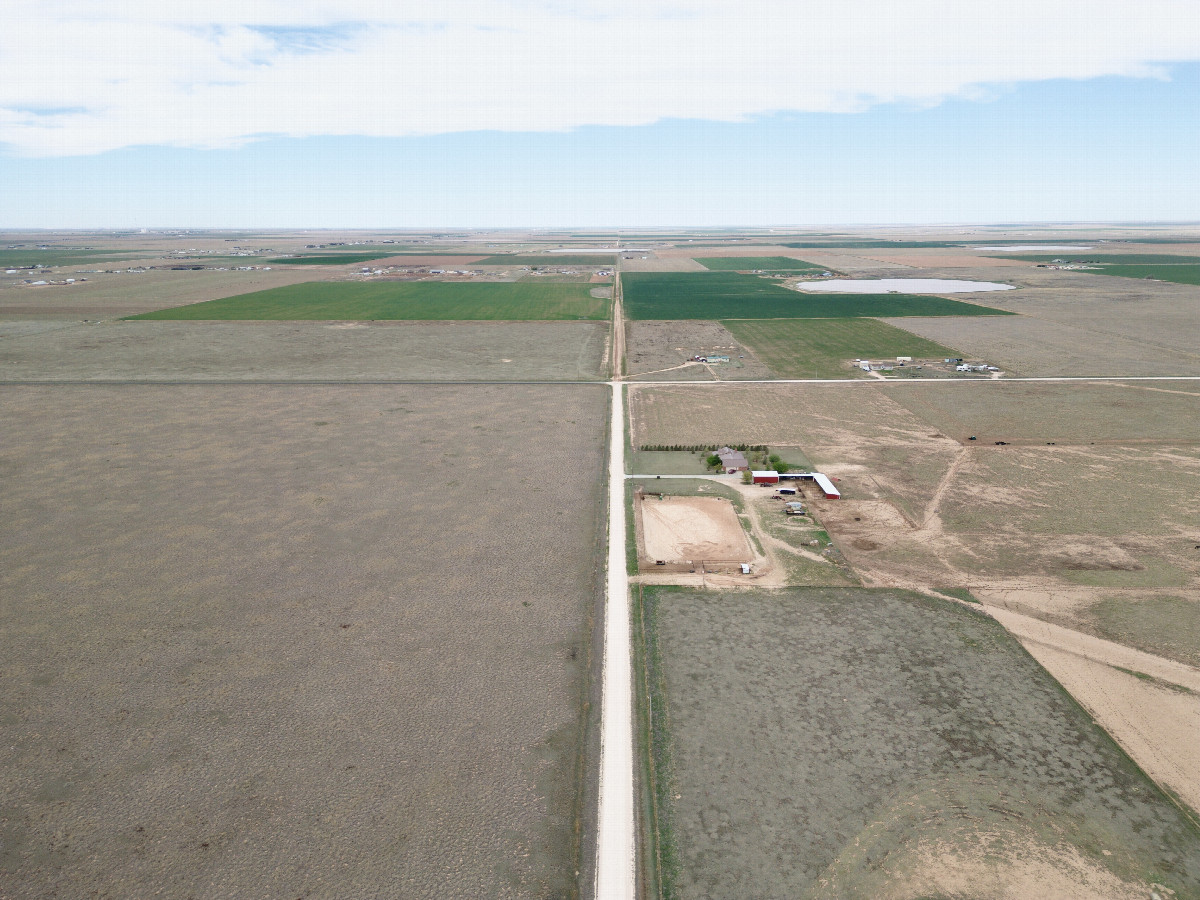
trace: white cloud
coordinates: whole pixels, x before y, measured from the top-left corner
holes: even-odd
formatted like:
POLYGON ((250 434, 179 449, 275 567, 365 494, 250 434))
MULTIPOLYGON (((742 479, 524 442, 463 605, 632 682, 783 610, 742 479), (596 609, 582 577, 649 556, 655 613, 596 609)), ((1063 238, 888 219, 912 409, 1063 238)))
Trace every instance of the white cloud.
POLYGON ((1200 59, 1200 22, 1193 0, 976 0, 747 0, 738 4, 711 0, 440 2, 217 0, 201 4, 98 0, 6 0, 5 26, 0 31, 0 140, 14 153, 45 156, 89 154, 137 144, 225 148, 271 134, 404 136, 474 130, 547 131, 590 125, 644 125, 667 117, 734 121, 779 110, 851 112, 886 102, 936 103, 950 96, 970 96, 983 85, 1057 78, 1083 79, 1106 75, 1163 77, 1165 63, 1200 59))

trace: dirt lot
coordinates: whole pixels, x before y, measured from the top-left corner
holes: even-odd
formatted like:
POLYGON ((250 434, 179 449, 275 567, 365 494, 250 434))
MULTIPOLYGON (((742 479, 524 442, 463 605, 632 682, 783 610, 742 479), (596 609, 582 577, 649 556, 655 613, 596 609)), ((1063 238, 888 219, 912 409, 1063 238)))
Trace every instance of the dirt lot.
POLYGON ((468 380, 590 380, 604 377, 607 324, 598 322, 399 322, 375 323, 275 322, 105 322, 49 330, 22 323, 22 331, 0 329, 0 380, 120 380, 124 379, 251 380, 380 380, 445 381, 468 380))
POLYGON ((668 562, 685 562, 707 560, 750 562, 754 554, 735 510, 729 500, 718 497, 657 497, 649 496, 637 503, 641 543, 639 555, 651 560, 664 560, 668 562))
MULTIPOLYGON (((311 267, 273 268, 269 271, 149 271, 139 274, 100 274, 81 276, 90 280, 71 285, 25 286, 0 286, 0 320, 93 320, 131 315, 319 279, 321 275, 311 267)), ((97 268, 112 267, 105 263, 97 268)), ((249 261, 261 265, 261 261, 249 261)))
POLYGON ((3 748, 0 752, 0 897, 569 897, 592 852, 577 845, 583 770, 580 755, 603 525, 601 497, 606 391, 598 386, 195 387, 9 387, 1 398, 7 437, 0 446, 0 608, 3 748))
POLYGON ((1154 882, 1187 897, 1200 892, 1200 832, 1114 745, 997 623, 966 608, 893 591, 799 590, 762 594, 642 590, 650 672, 659 832, 667 896, 682 898, 789 897, 802 898, 967 896, 985 898, 1044 896, 1107 898, 1149 897, 1154 882))
POLYGON ((633 378, 640 376, 662 380, 720 380, 763 379, 772 377, 768 368, 748 349, 739 343, 725 327, 715 322, 697 321, 634 321, 626 321, 626 373, 633 378), (706 356, 711 353, 730 356, 730 363, 701 364, 688 362, 693 355, 706 356))

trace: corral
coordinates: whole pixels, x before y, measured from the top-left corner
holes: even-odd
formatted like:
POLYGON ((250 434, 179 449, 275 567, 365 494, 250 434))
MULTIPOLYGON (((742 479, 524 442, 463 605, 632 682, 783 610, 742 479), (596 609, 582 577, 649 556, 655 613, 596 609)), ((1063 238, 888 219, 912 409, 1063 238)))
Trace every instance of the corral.
POLYGON ((655 853, 664 898, 765 897, 1082 896, 1111 899, 1150 895, 1152 883, 1183 897, 1200 893, 1200 835, 1193 821, 1147 778, 996 622, 961 606, 899 591, 808 589, 763 595, 643 587, 638 592, 645 680, 639 683, 642 720, 647 734, 646 772, 658 842, 655 853))
POLYGON ((729 500, 721 497, 686 497, 645 494, 639 491, 635 495, 638 531, 638 558, 643 569, 652 571, 659 562, 675 565, 685 564, 697 569, 703 567, 711 571, 754 560, 754 554, 734 508, 729 500))
POLYGON ((6 437, 0 450, 5 528, 0 531, 0 629, 5 636, 0 717, 5 725, 0 896, 216 897, 379 896, 569 896, 580 891, 576 871, 587 871, 584 740, 602 528, 602 452, 607 391, 599 386, 137 386, 7 387, 2 398, 6 437))
POLYGON ((310 282, 143 314, 131 318, 147 320, 526 320, 603 319, 608 315, 609 300, 594 297, 586 284, 486 282, 459 283, 401 282, 310 282))

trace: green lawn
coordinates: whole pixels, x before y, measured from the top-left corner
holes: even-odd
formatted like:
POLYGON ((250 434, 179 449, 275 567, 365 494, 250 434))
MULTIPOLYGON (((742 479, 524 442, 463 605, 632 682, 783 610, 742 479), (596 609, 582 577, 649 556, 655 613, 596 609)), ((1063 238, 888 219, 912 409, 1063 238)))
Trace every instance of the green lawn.
POLYGON ((266 290, 133 316, 134 320, 549 320, 606 319, 610 301, 591 297, 587 284, 395 282, 377 283, 311 282, 266 290))
POLYGON ((563 253, 561 254, 505 254, 489 256, 477 261, 472 265, 497 266, 528 266, 532 267, 553 266, 571 266, 595 268, 612 267, 616 261, 615 254, 577 254, 563 253))
POLYGON ((658 320, 681 319, 715 320, 728 319, 823 318, 923 316, 1006 315, 1010 313, 978 305, 932 296, 895 294, 808 294, 788 289, 775 282, 757 276, 723 272, 693 273, 625 273, 622 278, 625 311, 628 318, 658 320))
POLYGON ((863 318, 837 319, 753 320, 725 320, 721 323, 780 378, 839 378, 866 374, 847 367, 846 362, 855 358, 886 360, 901 356, 932 359, 961 356, 959 352, 882 322, 863 318))
POLYGON ((779 272, 793 274, 829 271, 826 267, 813 264, 802 260, 780 256, 771 257, 713 257, 695 258, 695 261, 712 271, 756 271, 779 272))

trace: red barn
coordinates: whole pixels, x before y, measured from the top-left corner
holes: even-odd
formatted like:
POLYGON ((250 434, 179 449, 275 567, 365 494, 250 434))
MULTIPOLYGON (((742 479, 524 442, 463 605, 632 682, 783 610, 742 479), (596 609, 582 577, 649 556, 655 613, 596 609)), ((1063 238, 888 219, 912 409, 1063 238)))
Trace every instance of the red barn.
POLYGON ((775 471, 752 471, 753 484, 776 484, 780 481, 779 473, 775 471))

